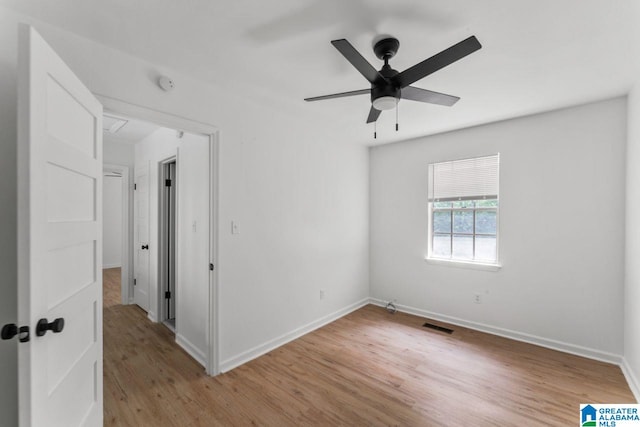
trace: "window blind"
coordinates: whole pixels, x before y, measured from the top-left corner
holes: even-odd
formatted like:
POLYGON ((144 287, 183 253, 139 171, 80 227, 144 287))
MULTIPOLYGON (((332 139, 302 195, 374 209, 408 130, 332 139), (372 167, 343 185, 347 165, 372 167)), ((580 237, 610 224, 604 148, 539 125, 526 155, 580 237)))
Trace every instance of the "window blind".
POLYGON ((481 199, 498 199, 499 173, 499 154, 490 156, 429 164, 429 192, 428 197, 430 202, 455 201, 481 199))

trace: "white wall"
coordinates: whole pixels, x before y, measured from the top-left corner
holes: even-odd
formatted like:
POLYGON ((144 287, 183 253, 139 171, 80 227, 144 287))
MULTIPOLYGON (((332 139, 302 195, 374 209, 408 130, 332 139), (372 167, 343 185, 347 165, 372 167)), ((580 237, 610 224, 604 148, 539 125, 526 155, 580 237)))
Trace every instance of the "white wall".
POLYGON ((108 268, 121 267, 122 263, 122 195, 122 178, 118 177, 104 176, 103 181, 103 268, 108 268))
MULTIPOLYGON (((219 237, 218 272, 220 311, 219 357, 229 367, 257 354, 256 349, 266 349, 292 334, 357 304, 368 296, 368 153, 365 147, 332 142, 330 124, 316 120, 310 112, 308 118, 292 121, 287 111, 269 97, 255 96, 252 88, 205 85, 188 77, 38 22, 36 28, 93 92, 137 105, 218 126, 220 130, 219 213, 219 237), (160 73, 171 75, 177 87, 170 94, 160 90, 154 81, 160 73), (242 230, 239 235, 230 235, 230 222, 237 220, 242 230), (318 298, 321 287, 326 291, 325 300, 318 298)), ((2 187, 0 213, 0 236, 4 248, 15 248, 15 151, 15 125, 17 22, 34 20, 0 7, 0 87, 1 137, 2 187)), ((0 384, 2 420, 16 419, 16 342, 0 342, 0 360, 4 367, 0 384)), ((7 255, 0 258, 6 291, 0 300, 2 321, 16 320, 16 257, 9 249, 7 255)))
POLYGON ((593 104, 516 119, 371 149, 370 157, 371 219, 371 292, 373 297, 385 301, 397 299, 399 304, 464 324, 608 360, 619 361, 623 351, 624 192, 625 184, 626 99, 620 98, 593 104), (427 263, 427 163, 485 155, 500 153, 500 206, 499 235, 501 270, 497 272, 457 268, 427 263), (474 293, 482 294, 482 304, 474 304, 474 293))
POLYGON ((116 141, 108 141, 105 136, 103 143, 103 163, 126 166, 132 169, 134 166, 134 144, 116 141))
POLYGON ((625 340, 624 353, 626 374, 630 384, 637 398, 640 398, 640 336, 640 311, 637 306, 640 301, 640 241, 640 224, 638 220, 640 214, 640 85, 637 85, 631 92, 628 98, 628 138, 626 158, 626 201, 625 280, 625 315, 624 324, 625 340))
POLYGON ((192 135, 185 133, 178 148, 177 180, 177 215, 176 232, 177 236, 176 261, 176 341, 198 360, 206 365, 208 323, 209 284, 210 272, 209 268, 210 228, 209 208, 210 174, 210 145, 207 137, 192 135))
MULTIPOLYGON (((92 91, 137 105, 218 126, 220 130, 219 177, 219 243, 218 274, 220 293, 220 360, 225 361, 360 301, 368 297, 368 149, 362 146, 334 143, 331 138, 331 127, 310 113, 306 119, 291 121, 288 112, 273 104, 272 99, 253 96, 250 88, 207 85, 182 75, 41 23, 35 26, 92 91), (155 79, 160 73, 172 75, 177 87, 169 94, 157 87, 155 79), (239 222, 242 232, 235 236, 229 232, 232 219, 239 222), (320 287, 326 290, 325 300, 318 299, 320 287)), ((2 8, 4 43, 10 45, 7 61, 15 67, 15 36, 17 20, 34 21, 2 8)))

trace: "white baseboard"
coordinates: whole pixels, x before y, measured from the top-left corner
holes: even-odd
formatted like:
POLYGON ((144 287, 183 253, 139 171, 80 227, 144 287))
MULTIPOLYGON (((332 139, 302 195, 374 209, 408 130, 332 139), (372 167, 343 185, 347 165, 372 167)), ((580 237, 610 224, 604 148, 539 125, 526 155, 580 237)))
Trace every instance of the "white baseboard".
POLYGON ((190 341, 180 334, 176 332, 176 343, 182 347, 185 351, 199 363, 206 368, 206 354, 196 347, 190 341))
POLYGON ((147 314, 148 319, 153 322, 156 323, 157 321, 155 313, 151 311, 148 311, 147 314))
MULTIPOLYGON (((617 365, 621 365, 623 356, 559 341, 545 338, 529 334, 466 320, 399 304, 394 304, 399 311, 440 321, 495 335, 548 348, 555 350, 617 365)), ((371 297, 370 302, 375 305, 385 307, 387 302, 371 297)))
POLYGON ((121 266, 120 262, 115 264, 103 264, 102 267, 104 269, 116 268, 120 268, 121 266))
POLYGON ((370 303, 369 298, 364 299, 298 328, 292 331, 254 347, 236 356, 230 358, 224 361, 220 365, 220 371, 225 372, 250 361, 283 345, 319 328, 340 318, 370 303))
POLYGON ((640 402, 640 384, 637 379, 633 371, 626 360, 623 356, 622 362, 620 366, 630 388, 637 402, 640 402))

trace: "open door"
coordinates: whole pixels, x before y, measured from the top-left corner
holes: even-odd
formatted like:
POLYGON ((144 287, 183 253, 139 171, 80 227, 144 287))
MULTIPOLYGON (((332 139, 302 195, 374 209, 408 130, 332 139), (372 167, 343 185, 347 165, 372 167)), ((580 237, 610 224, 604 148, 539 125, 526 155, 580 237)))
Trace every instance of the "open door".
POLYGON ((149 245, 150 235, 150 219, 149 164, 145 164, 137 165, 135 169, 134 206, 134 303, 149 313, 150 305, 149 287, 150 265, 149 245))
POLYGON ((176 264, 176 219, 177 207, 176 200, 178 184, 176 180, 176 158, 160 165, 160 172, 161 178, 160 183, 165 183, 161 188, 159 207, 160 238, 159 259, 160 270, 159 275, 162 288, 161 295, 164 299, 159 311, 159 320, 175 332, 176 264))
POLYGON ((102 106, 33 28, 22 24, 19 35, 18 154, 18 310, 19 326, 29 326, 29 341, 19 343, 19 414, 21 426, 97 426, 103 424, 102 272, 102 106))

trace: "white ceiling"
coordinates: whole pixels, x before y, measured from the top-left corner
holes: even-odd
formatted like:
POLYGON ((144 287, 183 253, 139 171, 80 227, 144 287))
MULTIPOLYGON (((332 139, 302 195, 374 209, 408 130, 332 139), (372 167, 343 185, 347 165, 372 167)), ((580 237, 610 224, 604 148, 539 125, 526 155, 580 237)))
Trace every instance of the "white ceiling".
POLYGON ((275 97, 306 120, 312 119, 331 124, 341 139, 372 143, 373 126, 365 124, 370 104, 367 95, 306 104, 301 100, 306 97, 365 88, 369 85, 329 43, 331 39, 346 38, 378 69, 381 64, 371 51, 371 42, 378 34, 391 34, 400 40, 401 46, 391 65, 400 71, 474 34, 484 46, 481 50, 418 82, 415 86, 460 96, 462 101, 450 108, 405 101, 400 104, 400 132, 394 132, 394 113, 385 111, 378 123, 379 143, 405 139, 625 94, 633 83, 637 72, 635 27, 640 23, 635 0, 481 0, 428 1, 424 0, 217 0, 192 0, 185 2, 170 0, 2 0, 2 4, 46 22, 201 80, 224 85, 244 95, 255 91, 275 97))

